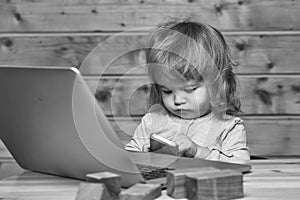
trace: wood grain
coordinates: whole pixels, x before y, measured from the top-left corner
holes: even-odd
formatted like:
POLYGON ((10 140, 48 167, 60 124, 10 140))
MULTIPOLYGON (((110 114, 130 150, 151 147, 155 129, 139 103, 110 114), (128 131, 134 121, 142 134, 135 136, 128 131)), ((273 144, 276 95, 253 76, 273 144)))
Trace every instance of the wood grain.
POLYGON ((82 181, 79 186, 78 189, 77 195, 76 196, 76 200, 96 199, 103 200, 114 200, 110 195, 106 186, 102 183, 96 183, 86 182, 82 181))
MULTIPOLYGON (((276 200, 286 199, 293 200, 298 200, 300 193, 300 158, 294 158, 292 159, 281 159, 259 160, 253 160, 249 163, 252 165, 252 172, 244 175, 244 196, 243 200, 271 199, 276 200)), ((27 171, 27 172, 5 179, 0 180, 0 196, 4 199, 15 199, 56 200, 74 200, 79 186, 79 181, 70 179, 27 171)), ((167 196, 165 189, 157 200, 168 200, 173 199, 167 196)))
POLYGON ((169 0, 166 1, 162 0, 157 1, 149 0, 110 1, 106 0, 72 1, 66 0, 44 1, 29 1, 16 0, 12 1, 2 1, 0 5, 0 22, 1 32, 46 32, 69 31, 106 31, 125 30, 147 26, 153 26, 162 21, 162 19, 171 16, 183 18, 191 18, 195 20, 201 20, 211 24, 222 30, 297 30, 300 28, 299 17, 300 17, 299 10, 300 5, 299 1, 294 1, 264 0, 259 2, 251 0, 218 0, 212 1, 208 0, 200 1, 196 0, 192 1, 180 0, 173 1, 169 0))
POLYGON ((138 183, 127 189, 122 191, 120 195, 120 200, 152 200, 157 198, 161 196, 161 185, 159 184, 148 184, 138 183))
POLYGON ((118 199, 119 195, 121 191, 121 176, 118 174, 113 173, 109 172, 99 172, 97 173, 91 173, 86 175, 87 181, 89 182, 102 183, 106 186, 107 190, 112 198, 113 199, 118 199))
MULTIPOLYGON (((242 75, 238 76, 240 84, 240 93, 243 113, 248 115, 253 114, 300 114, 300 75, 282 75, 242 75)), ((100 81, 98 76, 94 77, 86 77, 86 81, 89 86, 96 97, 100 105, 106 114, 111 115, 111 114, 119 116, 134 115, 142 115, 146 113, 148 109, 149 86, 149 80, 144 76, 114 76, 102 77, 100 81)))
POLYGON ((220 170, 213 167, 202 167, 204 168, 199 168, 181 169, 171 170, 167 171, 167 194, 172 197, 176 199, 183 198, 187 198, 187 186, 186 188, 187 180, 187 175, 192 174, 201 174, 202 171, 203 175, 208 172, 214 171, 213 172, 213 173, 220 170))
MULTIPOLYGON (((9 0, 0 2, 0 65, 50 66, 72 66, 80 69, 83 74, 87 75, 86 79, 104 112, 109 116, 113 115, 119 119, 124 116, 124 120, 111 121, 123 141, 129 141, 128 133, 132 134, 142 115, 147 112, 147 102, 149 91, 144 74, 145 55, 144 51, 146 36, 149 30, 144 27, 151 27, 164 20, 169 16, 188 18, 198 21, 204 21, 214 26, 222 31, 231 48, 233 57, 240 65, 233 69, 239 74, 241 88, 242 106, 245 118, 250 146, 253 154, 258 155, 299 155, 300 150, 299 146, 300 84, 299 74, 300 52, 300 1, 264 0, 260 1, 248 0, 156 0, 56 0, 51 1, 37 0, 9 0), (97 80, 99 74, 105 74, 105 78, 98 85, 97 80), (120 79, 124 73, 131 78, 120 79)), ((0 143, 0 155, 10 156, 0 143)))
MULTIPOLYGON (((35 34, 0 34, 0 63, 12 65, 53 66, 72 66, 80 69, 83 74, 138 74, 145 73, 144 67, 145 61, 145 54, 143 50, 147 36, 147 32, 139 33, 130 32, 117 34, 111 33, 88 34, 80 33, 35 34)), ((275 33, 269 32, 238 32, 226 33, 225 31, 224 35, 230 46, 232 51, 233 57, 240 65, 233 69, 238 73, 289 73, 300 72, 299 64, 300 60, 299 54, 300 52, 300 33, 284 32, 279 32, 275 33)))
POLYGON ((242 173, 227 169, 228 170, 223 170, 212 172, 209 171, 205 173, 196 173, 187 175, 187 180, 186 184, 187 194, 188 199, 194 200, 203 199, 217 200, 228 199, 240 198, 244 197, 243 188, 243 177, 242 173))

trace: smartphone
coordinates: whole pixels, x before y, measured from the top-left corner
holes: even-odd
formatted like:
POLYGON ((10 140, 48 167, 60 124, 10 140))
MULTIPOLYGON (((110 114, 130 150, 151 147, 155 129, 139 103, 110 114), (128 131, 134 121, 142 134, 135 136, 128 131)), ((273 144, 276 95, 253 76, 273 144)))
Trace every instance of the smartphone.
POLYGON ((157 134, 151 134, 150 139, 150 151, 158 153, 169 154, 178 156, 179 155, 178 150, 178 145, 174 142, 163 137, 157 134))

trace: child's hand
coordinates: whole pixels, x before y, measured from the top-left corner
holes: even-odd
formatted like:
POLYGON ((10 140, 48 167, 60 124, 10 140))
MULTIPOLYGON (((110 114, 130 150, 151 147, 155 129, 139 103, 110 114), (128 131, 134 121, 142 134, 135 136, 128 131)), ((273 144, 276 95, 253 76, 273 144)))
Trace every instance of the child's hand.
POLYGON ((178 134, 172 141, 176 143, 178 146, 178 150, 180 155, 183 155, 187 157, 194 157, 196 155, 197 151, 197 149, 198 145, 192 141, 189 137, 183 134, 178 134))

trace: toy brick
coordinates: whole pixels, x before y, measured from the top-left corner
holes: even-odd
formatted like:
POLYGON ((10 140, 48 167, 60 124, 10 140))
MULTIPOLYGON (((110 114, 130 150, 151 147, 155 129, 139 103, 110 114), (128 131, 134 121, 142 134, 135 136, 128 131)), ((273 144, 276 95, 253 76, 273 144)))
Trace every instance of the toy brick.
POLYGON ((205 167, 203 168, 197 168, 183 169, 171 170, 167 171, 167 194, 172 197, 175 198, 185 198, 187 197, 186 186, 187 175, 189 174, 198 173, 205 173, 208 171, 218 171, 220 170, 212 167, 205 167))
POLYGON ((195 173, 187 175, 186 187, 187 191, 187 198, 191 200, 198 200, 202 199, 213 200, 221 200, 239 198, 244 196, 243 191, 243 177, 241 173, 233 170, 219 170, 221 171, 209 172, 203 174, 195 173))
POLYGON ((121 192, 120 199, 123 200, 152 200, 160 196, 161 196, 161 188, 160 184, 146 184, 138 183, 128 189, 121 192))
POLYGON ((113 200, 113 199, 109 193, 105 185, 101 183, 95 183, 85 182, 81 182, 78 189, 77 193, 76 200, 113 200))
POLYGON ((87 181, 92 182, 102 183, 105 184, 107 189, 113 198, 117 199, 121 191, 121 176, 117 174, 109 172, 101 172, 99 173, 94 173, 88 174, 86 175, 87 181))

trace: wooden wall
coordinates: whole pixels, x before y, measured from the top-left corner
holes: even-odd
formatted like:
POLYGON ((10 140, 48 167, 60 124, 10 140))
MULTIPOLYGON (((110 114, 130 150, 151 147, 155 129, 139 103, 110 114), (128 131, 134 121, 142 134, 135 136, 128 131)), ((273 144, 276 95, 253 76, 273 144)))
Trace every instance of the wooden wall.
POLYGON ((167 16, 186 17, 199 21, 204 21, 213 25, 222 31, 232 50, 233 56, 240 64, 234 69, 240 79, 243 113, 242 117, 245 121, 250 145, 253 155, 268 156, 290 156, 299 155, 300 151, 300 20, 300 1, 296 0, 180 0, 57 0, 50 1, 43 0, 8 0, 0 2, 0 64, 16 65, 51 66, 72 66, 80 69, 100 104, 124 142, 128 140, 141 117, 147 111, 146 106, 149 89, 144 71, 145 56, 143 49, 148 29, 143 28, 154 26, 167 16), (98 82, 98 74, 106 75, 98 82), (96 47, 92 54, 88 54, 96 47))

